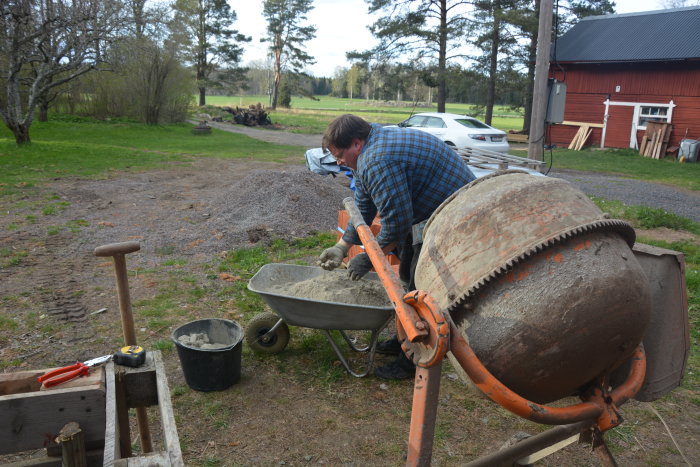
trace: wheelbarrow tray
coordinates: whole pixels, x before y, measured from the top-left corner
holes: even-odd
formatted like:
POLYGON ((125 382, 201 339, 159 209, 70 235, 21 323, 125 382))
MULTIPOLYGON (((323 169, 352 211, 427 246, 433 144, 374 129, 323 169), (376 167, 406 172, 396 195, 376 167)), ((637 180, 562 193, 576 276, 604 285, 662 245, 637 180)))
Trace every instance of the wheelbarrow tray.
MULTIPOLYGON (((382 327, 393 314, 393 306, 370 306, 357 304, 321 301, 281 294, 272 288, 281 284, 299 282, 326 274, 332 273, 347 278, 347 271, 325 271, 319 267, 275 263, 271 263, 263 266, 250 280, 248 284, 248 289, 260 295, 267 304, 289 325, 328 330, 376 330, 382 327)), ((380 282, 377 274, 370 272, 362 279, 380 282)))

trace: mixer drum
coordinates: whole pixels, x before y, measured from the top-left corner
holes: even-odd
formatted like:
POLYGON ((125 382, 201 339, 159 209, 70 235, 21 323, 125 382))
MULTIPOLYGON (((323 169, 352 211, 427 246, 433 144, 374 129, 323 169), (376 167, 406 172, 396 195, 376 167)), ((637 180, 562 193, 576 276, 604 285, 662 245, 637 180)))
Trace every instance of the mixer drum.
POLYGON ((442 308, 448 310, 458 329, 490 372, 513 391, 532 401, 546 403, 571 395, 624 362, 642 339, 650 316, 650 294, 646 277, 631 250, 635 231, 625 222, 608 218, 585 195, 563 180, 529 175, 521 172, 505 171, 475 181, 458 191, 434 213, 425 228, 423 248, 417 264, 415 281, 417 289, 427 291, 442 308))

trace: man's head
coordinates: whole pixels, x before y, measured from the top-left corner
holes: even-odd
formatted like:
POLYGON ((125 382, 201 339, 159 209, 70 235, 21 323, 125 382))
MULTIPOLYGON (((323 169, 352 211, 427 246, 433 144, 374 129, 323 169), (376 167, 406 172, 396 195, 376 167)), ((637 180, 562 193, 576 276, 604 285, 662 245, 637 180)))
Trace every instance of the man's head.
POLYGON ((346 114, 338 117, 329 124, 323 136, 322 145, 323 149, 331 152, 339 164, 355 169, 357 168, 357 158, 361 151, 365 141, 369 134, 371 129, 371 125, 361 118, 350 114, 346 114))

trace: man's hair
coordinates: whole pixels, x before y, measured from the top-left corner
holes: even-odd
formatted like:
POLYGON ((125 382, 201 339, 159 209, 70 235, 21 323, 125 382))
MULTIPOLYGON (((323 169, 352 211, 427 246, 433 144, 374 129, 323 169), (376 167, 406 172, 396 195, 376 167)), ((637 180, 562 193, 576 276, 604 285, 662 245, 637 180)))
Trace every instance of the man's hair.
POLYGON ((350 114, 344 114, 334 119, 328 126, 323 136, 322 144, 323 150, 328 150, 329 145, 339 149, 345 149, 351 146, 352 140, 356 138, 363 141, 367 139, 371 129, 370 124, 360 117, 350 114))

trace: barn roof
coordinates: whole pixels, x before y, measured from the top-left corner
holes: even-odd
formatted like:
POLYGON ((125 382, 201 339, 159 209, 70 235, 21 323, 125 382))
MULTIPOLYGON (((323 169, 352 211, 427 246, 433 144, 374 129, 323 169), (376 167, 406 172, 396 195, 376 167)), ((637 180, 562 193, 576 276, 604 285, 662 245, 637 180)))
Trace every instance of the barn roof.
POLYGON ((552 45, 552 59, 561 62, 603 62, 677 60, 700 58, 700 6, 645 12, 588 17, 584 18, 552 45))

